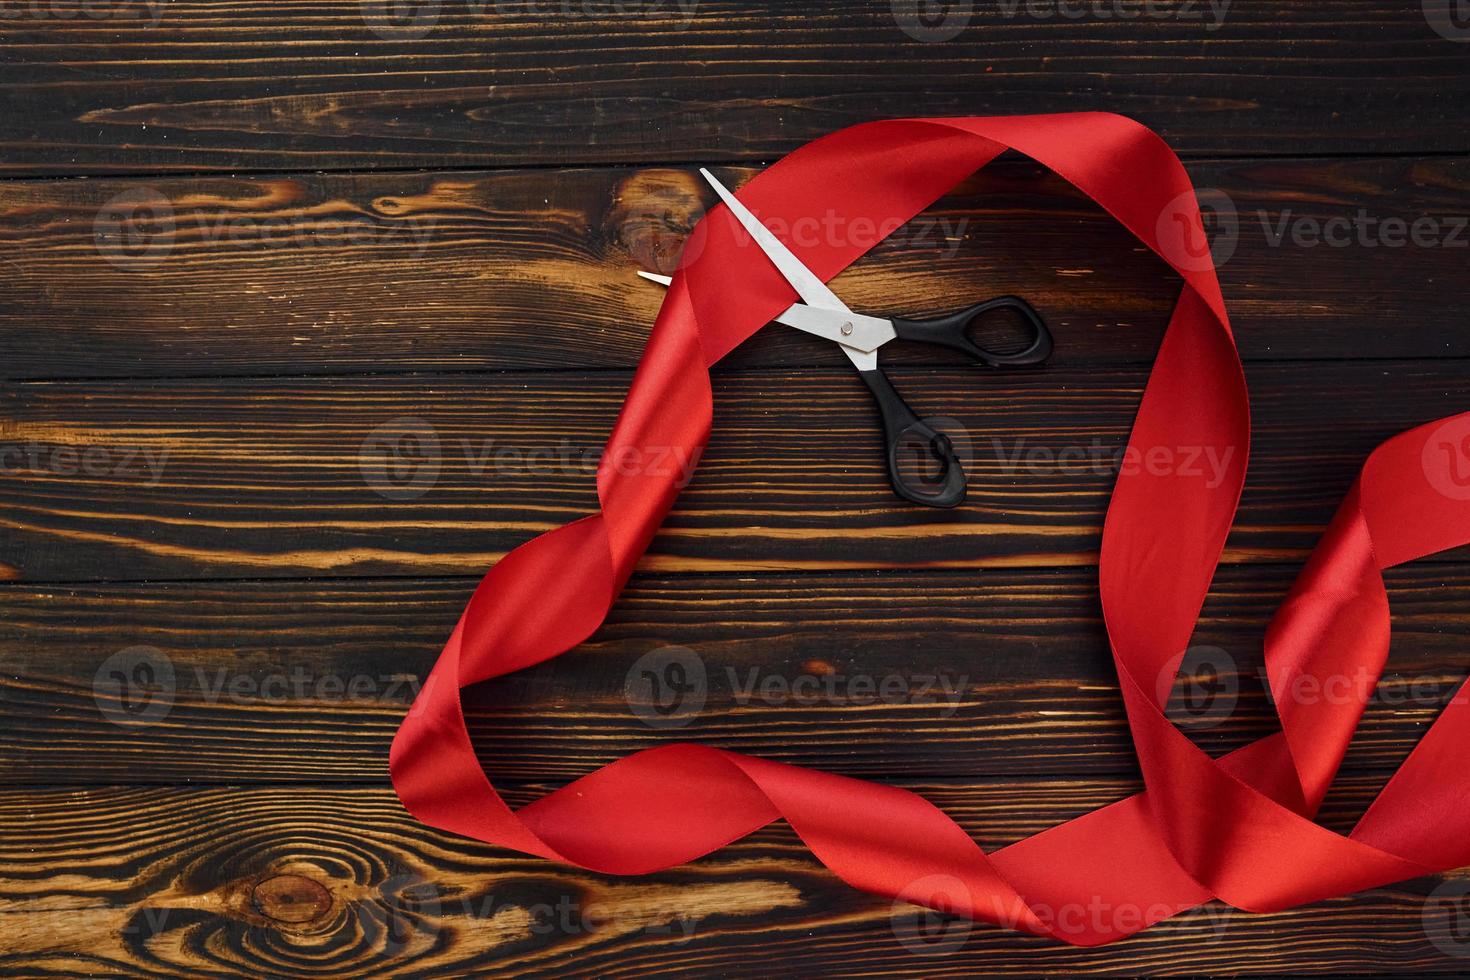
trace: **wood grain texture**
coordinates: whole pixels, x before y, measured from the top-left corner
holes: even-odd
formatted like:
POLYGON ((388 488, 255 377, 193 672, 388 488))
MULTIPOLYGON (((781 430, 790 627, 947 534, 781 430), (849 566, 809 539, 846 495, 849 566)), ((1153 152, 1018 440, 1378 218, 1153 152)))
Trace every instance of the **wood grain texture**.
MULTIPOLYGON (((657 168, 0 182, 0 377, 31 378, 333 374, 369 372, 611 368, 635 365, 663 293, 632 275, 637 268, 673 271, 689 230, 714 199, 690 168, 657 168)), ((1239 344, 1246 359, 1470 356, 1457 289, 1470 257, 1470 160, 1422 157, 1391 160, 1194 161, 1188 167, 1203 193, 1239 344), (1417 239, 1391 233, 1395 221, 1420 228, 1417 239)), ((875 248, 836 283, 855 309, 919 314, 1010 291, 1027 296, 1045 314, 1058 340, 1054 364, 1091 366, 1151 361, 1179 288, 1175 278, 1112 220, 1061 180, 1016 159, 985 170, 875 248)), ((789 330, 771 327, 730 357, 731 367, 796 363, 845 367, 835 349, 789 330)), ((818 236, 872 242, 876 230, 817 216, 814 224, 789 230, 798 241, 818 236)), ((943 356, 919 345, 891 345, 885 360, 943 364, 943 356)), ((737 182, 752 171, 731 169, 723 176, 737 182)))
MULTIPOLYGON (((819 866, 785 825, 775 825, 696 863, 635 880, 590 874, 435 832, 408 817, 387 788, 95 788, 0 791, 0 903, 7 926, 0 961, 7 975, 355 977, 481 975, 633 976, 648 973, 765 977, 776 960, 787 975, 974 976, 1100 971, 1126 975, 1192 973, 1457 973, 1470 952, 1456 927, 1464 879, 1425 878, 1276 915, 1250 915, 1213 902, 1104 949, 1086 950, 937 918, 849 889, 819 866)), ((996 846, 1129 792, 1128 782, 1006 781, 907 784, 945 807, 971 833, 996 846)), ((1081 895, 1077 908, 1057 915, 1130 915, 1137 910, 1101 909, 1081 895)), ((509 794, 516 802, 544 789, 526 786, 509 794)))
MULTIPOLYGON (((793 576, 637 576, 603 629, 575 652, 468 693, 470 727, 486 768, 499 779, 564 782, 636 749, 687 739, 873 779, 1134 772, 1134 761, 1089 569, 944 573, 828 573, 793 576), (638 679, 670 646, 690 650, 706 671, 703 697, 666 723, 646 711, 638 679)), ((472 588, 472 579, 319 583, 257 582, 0 589, 0 691, 7 720, 0 769, 11 783, 360 781, 384 779, 391 737, 472 588)), ((1393 571, 1394 642, 1390 667, 1345 763, 1356 772, 1396 767, 1464 678, 1470 565, 1419 565, 1393 571)), ((1175 719, 1212 753, 1227 751, 1277 729, 1261 676, 1260 637, 1296 570, 1261 565, 1224 569, 1215 585, 1171 704, 1175 719)))
MULTIPOLYGON (((181 381, 13 385, 0 391, 0 556, 13 580, 66 581, 196 578, 480 574, 501 554, 531 536, 595 510, 593 470, 629 382, 626 372, 596 374, 505 374, 373 379, 181 381)), ((883 468, 880 429, 866 392, 848 369, 728 372, 716 380, 714 434, 701 463, 643 562, 648 570, 749 570, 1087 564, 1093 562, 1102 516, 1147 370, 1140 367, 986 373, 969 368, 898 369, 894 383, 925 414, 949 415, 970 475, 970 500, 955 512, 912 507, 894 497, 883 468)), ((1225 560, 1297 560, 1312 546, 1372 447, 1401 430, 1464 409, 1463 362, 1405 362, 1254 365, 1250 371, 1255 437, 1250 479, 1225 560)), ((1163 447, 1157 466, 1176 474, 1187 492, 1218 478, 1220 460, 1190 447, 1163 447)), ((687 472, 688 459, 654 451, 615 464, 687 472)))
MULTIPOLYGON (((85 9, 54 3, 17 4, 2 24, 9 56, 0 65, 0 160, 12 173, 406 167, 770 158, 840 126, 887 116, 982 115, 1102 108, 1136 116, 1190 153, 1465 151, 1470 89, 1462 47, 1433 29, 1418 5, 1386 0, 1320 0, 1308 7, 1255 0, 1151 5, 1147 16, 1126 5, 981 2, 954 38, 927 43, 903 32, 896 15, 919 4, 821 0, 796 9, 779 2, 526 3, 513 1, 405 4, 320 0, 297 4, 107 1, 85 9)), ((973 9, 969 3, 939 5, 939 16, 973 9)))
MULTIPOLYGON (((1198 744, 1217 754, 1276 730, 1260 677, 1261 631, 1369 449, 1401 429, 1465 408, 1470 348, 1461 295, 1470 243, 1470 47, 1446 0, 1192 3, 914 2, 390 0, 13 0, 0 9, 0 885, 0 975, 30 977, 737 976, 894 976, 1466 973, 1470 878, 1439 875, 1266 917, 1210 906, 1107 948, 1083 951, 986 927, 922 918, 835 881, 782 824, 670 872, 632 880, 587 874, 433 831, 404 813, 386 782, 389 740, 481 572, 512 546, 594 508, 592 470, 662 296, 632 271, 669 270, 710 197, 691 166, 723 162, 735 182, 812 137, 873 117, 1114 109, 1156 128, 1186 160, 1207 211, 1253 398, 1254 458, 1240 517, 1169 709, 1198 744), (1419 241, 1385 232, 1384 221, 1427 229, 1419 241), (1334 223, 1346 244, 1301 242, 1334 223)), ((914 788, 993 848, 1133 793, 1138 779, 1096 601, 1096 543, 1114 467, 1179 284, 1095 207, 1029 162, 1009 158, 968 181, 863 258, 836 286, 856 308, 922 314, 1009 290, 1034 299, 1058 337, 1048 370, 987 376, 918 346, 891 352, 896 384, 925 412, 954 416, 972 455, 969 505, 947 516, 900 505, 888 489, 868 395, 829 346, 786 330, 765 329, 717 371, 715 436, 701 467, 606 626, 576 651, 465 696, 480 759, 515 806, 638 748, 687 739, 914 788), (700 664, 706 680, 670 717, 644 697, 673 656, 700 664)), ((1321 818, 1345 831, 1466 676, 1470 550, 1391 571, 1394 651, 1321 818)), ((1212 463, 1170 446, 1183 481, 1208 481, 1212 463)))

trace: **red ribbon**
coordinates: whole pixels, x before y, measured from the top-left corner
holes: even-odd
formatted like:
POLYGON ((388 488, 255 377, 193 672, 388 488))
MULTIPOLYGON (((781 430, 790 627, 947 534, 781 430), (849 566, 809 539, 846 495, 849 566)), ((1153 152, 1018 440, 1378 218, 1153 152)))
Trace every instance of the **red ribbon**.
MULTIPOLYGON (((1469 413, 1404 432, 1376 449, 1269 628, 1265 656, 1282 730, 1219 759, 1211 758, 1168 721, 1161 707, 1184 653, 1236 511, 1248 456, 1249 410, 1242 370, 1212 263, 1197 247, 1204 231, 1191 184, 1174 153, 1150 130, 1119 115, 1083 113, 1043 116, 884 121, 848 128, 803 147, 754 178, 739 196, 764 222, 789 228, 819 201, 837 221, 889 228, 909 219, 1007 148, 1018 150, 1075 184, 1176 270, 1185 281, 1131 432, 1126 466, 1116 482, 1102 534, 1100 586, 1105 622, 1146 791, 988 854, 926 799, 904 790, 692 744, 672 744, 632 754, 513 812, 491 786, 472 749, 461 706, 461 689, 548 659, 584 641, 599 627, 677 495, 677 476, 663 468, 641 471, 609 462, 676 447, 692 460, 706 443, 713 411, 708 368, 797 298, 723 206, 702 220, 665 301, 597 474, 600 512, 527 541, 493 567, 475 593, 393 744, 390 772, 404 806, 430 825, 513 849, 612 874, 644 874, 696 859, 781 817, 825 866, 854 887, 1080 945, 1106 943, 1215 897, 1244 910, 1273 911, 1470 864, 1470 770, 1459 758, 1470 732, 1470 705, 1462 688, 1348 836, 1312 822, 1386 659, 1390 629, 1382 569, 1470 541, 1469 413), (1222 460, 1225 478, 1205 480, 1190 469, 1146 465, 1151 453, 1187 450, 1222 460), (1353 678, 1350 698, 1294 698, 1304 683, 1327 684, 1353 678), (1066 916, 1079 908, 1113 910, 1113 915, 1066 916)), ((866 244, 827 240, 787 244, 818 275, 829 279, 858 258, 866 244)))

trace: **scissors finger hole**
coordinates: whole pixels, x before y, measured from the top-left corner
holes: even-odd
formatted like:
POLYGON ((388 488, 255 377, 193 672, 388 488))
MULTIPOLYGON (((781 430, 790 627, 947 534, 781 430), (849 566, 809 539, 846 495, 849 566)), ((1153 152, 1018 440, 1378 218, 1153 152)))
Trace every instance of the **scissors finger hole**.
POLYGON ((1036 341, 1038 333, 1037 326, 1018 309, 1007 306, 979 312, 968 321, 965 331, 971 342, 983 350, 1002 356, 1018 354, 1031 348, 1036 341))

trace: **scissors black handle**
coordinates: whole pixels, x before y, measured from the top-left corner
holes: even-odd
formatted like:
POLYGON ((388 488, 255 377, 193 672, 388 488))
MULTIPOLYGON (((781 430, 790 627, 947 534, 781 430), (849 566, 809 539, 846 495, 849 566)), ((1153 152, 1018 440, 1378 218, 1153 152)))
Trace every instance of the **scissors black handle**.
POLYGON ((918 417, 903 400, 880 369, 857 372, 872 392, 881 413, 887 446, 888 467, 893 488, 899 496, 914 503, 951 509, 964 501, 966 492, 966 476, 949 438, 918 417))
POLYGON ((1004 295, 937 318, 918 320, 895 318, 891 320, 897 337, 901 339, 938 345, 960 351, 990 367, 1033 365, 1046 360, 1053 350, 1053 340, 1043 320, 1029 303, 1017 296, 1004 295), (1029 346, 1017 353, 1001 353, 976 345, 969 335, 970 326, 983 317, 998 310, 1007 310, 1018 314, 1033 334, 1029 346))

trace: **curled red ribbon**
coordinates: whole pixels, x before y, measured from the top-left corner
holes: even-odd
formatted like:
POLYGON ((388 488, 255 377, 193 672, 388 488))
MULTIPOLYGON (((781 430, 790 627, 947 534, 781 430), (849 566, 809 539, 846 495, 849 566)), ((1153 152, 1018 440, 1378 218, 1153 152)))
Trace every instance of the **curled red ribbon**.
MULTIPOLYGON (((416 817, 438 828, 604 873, 643 874, 691 861, 782 817, 825 866, 854 887, 1080 945, 1109 942, 1215 897, 1244 910, 1273 911, 1470 864, 1470 773, 1455 751, 1470 737, 1470 705, 1462 688, 1349 835, 1312 822, 1386 660, 1390 630, 1382 569, 1470 541, 1470 478, 1456 468, 1470 458, 1470 413, 1402 433, 1376 449, 1269 628, 1265 662, 1283 730, 1219 759, 1210 758, 1165 717, 1159 679, 1178 669, 1231 525, 1243 483, 1249 442, 1248 396, 1212 261, 1187 245, 1204 235, 1192 185, 1174 153, 1150 130, 1122 116, 1081 113, 1041 116, 883 121, 845 129, 803 147, 751 180, 739 196, 764 222, 792 227, 818 199, 838 220, 888 228, 908 220, 1008 147, 1033 158, 1080 188, 1179 273, 1185 281, 1129 437, 1131 459, 1188 446, 1223 462, 1223 479, 1209 481, 1160 467, 1126 467, 1117 480, 1102 533, 1100 585, 1104 617, 1146 791, 988 854, 933 804, 904 790, 692 744, 673 744, 629 755, 514 812, 502 801, 476 760, 464 722, 460 689, 557 656, 598 629, 675 498, 677 475, 609 465, 627 454, 677 446, 692 460, 705 445, 713 412, 708 368, 797 298, 722 206, 696 228, 697 252, 669 290, 597 474, 600 512, 527 541, 499 562, 478 587, 393 744, 390 769, 398 796, 416 817), (1294 699, 1302 682, 1328 683, 1355 678, 1351 698, 1294 699), (1059 918, 1057 909, 1134 909, 1134 915, 1059 918)), ((829 279, 860 256, 864 243, 790 241, 789 247, 819 276, 829 279)))

